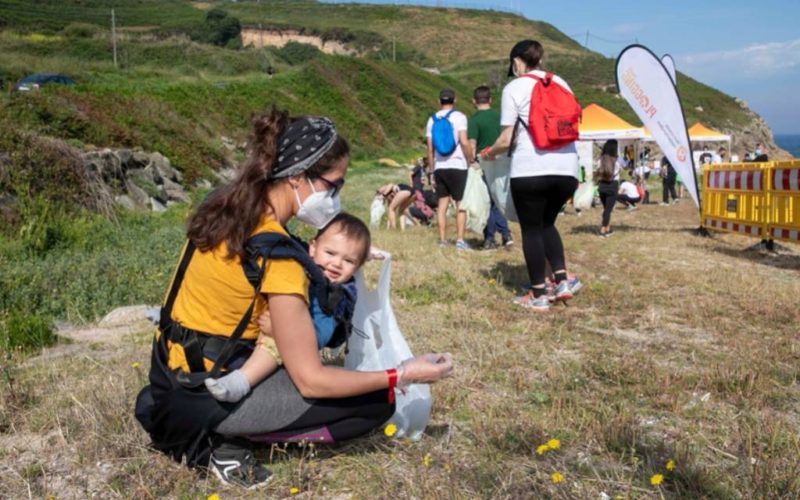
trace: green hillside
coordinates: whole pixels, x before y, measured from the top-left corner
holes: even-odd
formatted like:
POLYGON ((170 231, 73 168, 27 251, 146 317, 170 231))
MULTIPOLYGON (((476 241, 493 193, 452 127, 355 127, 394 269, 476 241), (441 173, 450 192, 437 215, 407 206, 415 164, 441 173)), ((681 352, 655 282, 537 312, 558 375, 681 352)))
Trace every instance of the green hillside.
MULTIPOLYGON (((329 114, 351 140, 356 157, 399 155, 407 159, 421 152, 422 130, 427 115, 435 108, 437 91, 446 85, 455 88, 461 97, 458 107, 470 112, 468 94, 475 85, 488 84, 499 92, 505 82, 507 50, 517 39, 538 38, 547 49, 545 65, 568 80, 584 105, 594 101, 636 123, 632 110, 615 92, 612 60, 584 49, 550 25, 503 13, 467 10, 345 4, 323 4, 312 1, 189 2, 182 0, 39 0, 34 4, 21 0, 0 0, 0 78, 7 87, 26 74, 55 72, 67 74, 79 83, 73 88, 48 88, 36 93, 10 93, 0 100, 0 150, 14 153, 24 134, 67 141, 71 147, 137 147, 165 154, 190 182, 199 177, 210 178, 210 170, 233 164, 239 159, 222 145, 224 135, 239 144, 246 140, 248 117, 274 103, 298 113, 329 114), (361 54, 357 57, 325 55, 315 49, 237 48, 235 43, 222 47, 200 41, 210 9, 220 9, 247 27, 292 29, 342 43, 361 54), (118 67, 113 65, 110 23, 113 6, 118 30, 118 67), (265 70, 275 68, 276 75, 269 79, 265 70)), ((725 131, 745 125, 751 118, 730 97, 681 75, 680 86, 689 122, 699 119, 725 131)), ((34 155, 9 155, 20 170, 42 170, 34 155)), ((9 181, 0 176, 0 189, 15 192, 9 181)))

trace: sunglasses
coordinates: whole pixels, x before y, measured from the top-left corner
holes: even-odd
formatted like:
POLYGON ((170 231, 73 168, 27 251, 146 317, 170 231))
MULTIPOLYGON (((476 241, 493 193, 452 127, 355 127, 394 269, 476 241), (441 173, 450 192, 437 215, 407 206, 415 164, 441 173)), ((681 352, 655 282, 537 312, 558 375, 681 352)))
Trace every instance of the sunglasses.
POLYGON ((336 196, 341 190, 345 183, 345 178, 341 177, 338 181, 333 182, 321 176, 317 178, 322 180, 326 185, 332 192, 331 196, 336 196))

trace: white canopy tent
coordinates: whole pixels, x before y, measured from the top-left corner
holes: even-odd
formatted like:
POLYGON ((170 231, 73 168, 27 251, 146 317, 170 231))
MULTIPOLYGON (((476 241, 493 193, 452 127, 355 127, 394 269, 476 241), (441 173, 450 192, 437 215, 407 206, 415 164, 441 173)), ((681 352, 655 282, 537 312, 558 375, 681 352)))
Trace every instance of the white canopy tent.
POLYGON ((631 145, 643 137, 642 127, 636 127, 599 105, 593 103, 584 107, 579 130, 579 140, 577 146, 579 158, 579 163, 584 169, 586 174, 589 178, 593 170, 593 143, 613 139, 618 141, 620 156, 626 146, 631 145))

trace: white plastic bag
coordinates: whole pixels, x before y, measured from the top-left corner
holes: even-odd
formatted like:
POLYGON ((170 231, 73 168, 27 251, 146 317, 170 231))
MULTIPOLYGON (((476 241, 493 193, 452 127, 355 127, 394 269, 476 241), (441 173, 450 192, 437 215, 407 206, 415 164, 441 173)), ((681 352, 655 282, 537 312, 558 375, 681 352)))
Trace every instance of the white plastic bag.
POLYGON ((508 220, 512 222, 519 222, 514 205, 510 189, 510 158, 505 155, 498 157, 494 160, 483 159, 481 165, 489 187, 489 192, 496 205, 506 218, 508 220))
MULTIPOLYGON (((356 275, 357 297, 353 320, 353 332, 348 341, 348 352, 345 359, 345 367, 354 370, 370 371, 383 370, 396 367, 403 361, 413 356, 407 343, 401 334, 390 304, 391 256, 387 254, 383 262, 377 288, 373 290, 367 289, 361 272, 356 275)), ((430 418, 432 401, 429 386, 425 384, 414 384, 407 387, 404 394, 400 391, 396 391, 396 412, 389 421, 397 426, 396 437, 405 437, 415 440, 421 438, 430 418)))
POLYGON ((383 197, 380 195, 376 195, 373 199, 370 209, 370 228, 376 228, 380 226, 381 220, 386 210, 383 197))
POLYGON ((463 197, 460 204, 460 209, 465 211, 467 216, 466 224, 466 228, 474 232, 482 235, 488 219, 491 205, 491 199, 479 169, 472 168, 468 168, 468 175, 463 197))
POLYGON ((573 205, 576 209, 585 210, 591 208, 592 198, 593 200, 595 185, 590 181, 581 183, 573 195, 573 205))

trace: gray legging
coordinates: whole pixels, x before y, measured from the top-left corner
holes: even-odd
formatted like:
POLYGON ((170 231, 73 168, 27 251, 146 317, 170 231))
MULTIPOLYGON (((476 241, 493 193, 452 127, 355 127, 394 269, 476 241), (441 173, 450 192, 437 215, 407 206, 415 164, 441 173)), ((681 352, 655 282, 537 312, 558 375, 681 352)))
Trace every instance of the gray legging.
POLYGON ((226 419, 216 426, 215 431, 224 436, 245 436, 250 440, 264 442, 296 442, 305 439, 316 442, 330 443, 358 437, 378 427, 388 420, 394 412, 394 404, 388 402, 387 391, 381 390, 358 396, 335 399, 307 399, 302 397, 285 369, 281 368, 256 386, 247 397, 238 404, 226 419))

